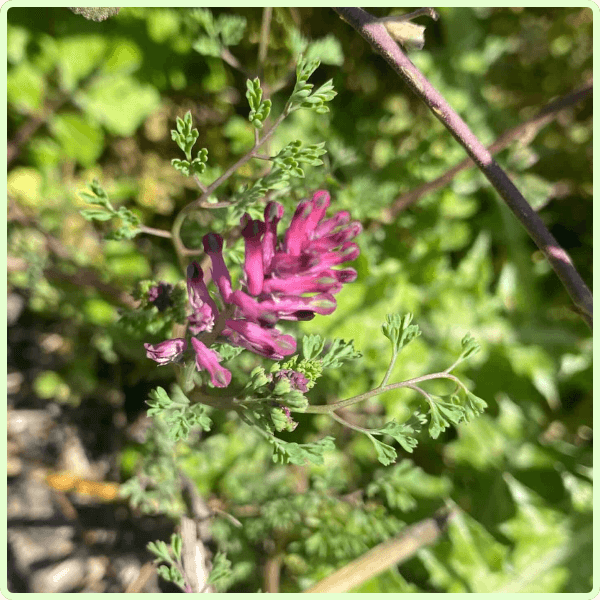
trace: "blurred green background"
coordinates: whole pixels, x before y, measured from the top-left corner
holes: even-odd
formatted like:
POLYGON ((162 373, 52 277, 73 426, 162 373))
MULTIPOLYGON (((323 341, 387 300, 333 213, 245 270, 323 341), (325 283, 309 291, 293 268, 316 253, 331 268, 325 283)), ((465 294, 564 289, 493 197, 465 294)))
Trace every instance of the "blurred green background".
MULTIPOLYGON (((315 402, 351 396, 377 386, 386 370, 389 349, 379 330, 386 313, 412 311, 424 334, 404 351, 394 370, 392 382, 444 368, 453 361, 466 331, 482 344, 482 352, 457 371, 490 407, 480 419, 447 431, 435 441, 424 436, 410 460, 382 470, 369 441, 323 417, 306 416, 289 440, 305 441, 327 433, 335 435, 337 448, 322 467, 291 468, 271 463, 269 448, 228 415, 211 414, 216 427, 192 448, 177 448, 186 471, 206 498, 216 498, 244 523, 243 530, 220 518, 212 525, 216 544, 234 564, 229 591, 264 591, 264 566, 276 556, 281 572, 280 591, 300 591, 401 529, 450 503, 461 511, 441 541, 354 591, 369 592, 588 592, 592 587, 592 337, 550 267, 480 173, 470 168, 384 224, 385 209, 403 194, 441 175, 464 158, 464 151, 370 47, 329 8, 274 8, 265 61, 258 61, 263 9, 126 8, 100 24, 61 8, 9 8, 8 13, 8 292, 25 300, 9 331, 9 372, 23 373, 22 383, 8 401, 12 407, 39 407, 53 401, 67 407, 98 406, 123 414, 128 425, 143 411, 149 389, 173 382, 170 370, 157 368, 146 359, 141 338, 126 334, 116 322, 137 280, 151 278, 176 282, 183 278, 169 240, 143 235, 128 241, 105 241, 103 224, 86 222, 78 212, 84 205, 78 194, 94 177, 100 180, 116 206, 127 205, 146 226, 168 230, 179 209, 199 195, 194 183, 173 169, 169 160, 180 156, 170 134, 176 118, 191 109, 201 146, 209 149, 207 184, 250 148, 253 140, 245 95, 245 79, 258 75, 273 91, 273 115, 278 116, 292 88, 295 60, 302 49, 323 62, 312 78, 317 85, 332 77, 338 93, 327 116, 299 110, 281 125, 270 146, 272 154, 293 139, 326 143, 325 166, 307 169, 305 180, 294 180, 284 199, 288 215, 298 200, 319 187, 330 190, 335 210, 348 210, 364 223, 357 281, 339 293, 336 313, 302 324, 301 331, 354 340, 364 359, 326 376, 312 394, 315 402), (342 498, 360 489, 366 492, 355 505, 342 498), (259 507, 248 517, 235 507, 259 507)), ((592 83, 592 11, 587 8, 442 8, 439 21, 428 23, 425 49, 409 56, 486 144, 534 115, 550 101, 592 83)), ((590 97, 563 110, 531 136, 529 130, 496 157, 571 257, 588 285, 592 280, 592 102, 590 97)), ((106 422, 90 420, 96 452, 110 454, 116 479, 127 480, 149 447, 127 443, 106 445, 106 422)), ((360 409, 405 421, 420 403, 413 393, 401 391, 370 401, 360 409)), ((185 233, 188 246, 224 218, 218 211, 189 220, 185 233)), ((257 177, 262 165, 252 163, 217 193, 223 201, 244 178, 257 177)), ((379 17, 390 9, 371 9, 379 17)))

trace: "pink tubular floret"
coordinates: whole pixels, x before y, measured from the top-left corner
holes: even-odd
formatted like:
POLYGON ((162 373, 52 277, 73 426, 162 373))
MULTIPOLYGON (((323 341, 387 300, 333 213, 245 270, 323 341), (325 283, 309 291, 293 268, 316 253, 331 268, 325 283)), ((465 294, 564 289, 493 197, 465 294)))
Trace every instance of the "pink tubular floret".
POLYGON ((223 332, 234 345, 239 345, 267 358, 278 360, 294 353, 296 349, 296 341, 292 336, 283 334, 276 329, 265 329, 258 324, 248 320, 242 319, 238 320, 227 320, 226 327, 223 332))
POLYGON ((255 296, 261 293, 264 278, 263 255, 263 248, 261 238, 265 232, 265 223, 257 220, 253 220, 248 217, 241 233, 245 240, 245 254, 244 271, 246 275, 246 279, 249 292, 255 296))
POLYGON ((178 360, 187 348, 187 343, 185 339, 180 338, 176 338, 161 342, 155 345, 145 343, 144 346, 148 358, 155 361, 160 365, 164 365, 178 360))
POLYGON ((219 235, 215 233, 209 233, 203 237, 203 244, 205 252, 210 256, 212 264, 212 277, 216 284, 223 299, 227 302, 232 291, 231 278, 228 270, 225 264, 222 252, 223 246, 223 238, 219 235))
POLYGON ((193 336, 191 340, 193 348, 196 354, 196 366, 199 371, 206 370, 208 371, 211 379, 211 383, 216 387, 224 388, 228 386, 232 377, 231 372, 220 365, 221 358, 217 352, 208 348, 200 341, 193 336))

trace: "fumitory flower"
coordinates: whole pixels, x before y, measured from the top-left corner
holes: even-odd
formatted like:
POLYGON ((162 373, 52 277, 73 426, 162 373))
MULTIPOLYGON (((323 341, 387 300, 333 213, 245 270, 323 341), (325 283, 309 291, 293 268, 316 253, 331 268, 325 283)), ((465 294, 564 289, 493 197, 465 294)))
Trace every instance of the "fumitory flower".
MULTIPOLYGON (((310 320, 317 314, 330 315, 336 308, 335 296, 344 284, 356 280, 356 271, 350 268, 340 269, 334 268, 357 257, 360 248, 352 241, 362 230, 360 223, 351 220, 349 213, 342 211, 328 219, 323 218, 331 201, 327 191, 317 191, 312 198, 299 203, 289 226, 281 241, 277 236, 277 227, 285 211, 279 203, 269 202, 264 209, 264 220, 252 219, 247 213, 241 220, 245 251, 241 289, 233 290, 231 277, 223 258, 223 239, 217 232, 204 235, 203 246, 212 263, 212 277, 220 296, 219 305, 210 294, 205 283, 203 270, 196 261, 187 268, 188 299, 192 312, 188 319, 189 329, 193 336, 191 342, 196 355, 197 370, 207 370, 214 386, 226 387, 231 379, 231 373, 219 364, 220 356, 202 342, 202 336, 209 335, 213 341, 219 334, 232 345, 242 347, 262 356, 277 360, 296 352, 296 341, 292 336, 284 334, 274 326, 281 320, 310 320)), ((163 349, 161 344, 154 347, 147 344, 148 357, 164 364, 170 361, 154 348, 163 349)), ((299 390, 305 387, 305 382, 291 372, 287 374, 299 390)), ((163 344, 172 344, 177 340, 169 340, 163 344)))
POLYGON ((159 363, 159 365, 163 365, 177 361, 180 359, 187 348, 187 343, 185 339, 179 338, 167 340, 155 345, 145 343, 144 346, 147 352, 147 357, 159 363))

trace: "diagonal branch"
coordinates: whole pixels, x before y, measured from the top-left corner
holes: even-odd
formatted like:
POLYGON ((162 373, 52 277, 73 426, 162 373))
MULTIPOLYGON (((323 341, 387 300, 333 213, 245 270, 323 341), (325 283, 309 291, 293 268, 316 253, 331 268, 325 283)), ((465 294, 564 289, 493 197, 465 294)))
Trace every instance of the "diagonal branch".
POLYGON ((360 8, 333 8, 336 12, 358 32, 386 61, 402 78, 405 82, 429 107, 435 115, 465 149, 469 156, 484 174, 522 224, 538 247, 544 254, 570 296, 585 322, 592 328, 593 318, 593 303, 592 294, 577 271, 567 253, 558 243, 546 227, 541 219, 528 203, 504 171, 493 158, 491 154, 471 131, 468 126, 409 59, 389 35, 383 24, 379 23, 376 18, 360 8))
MULTIPOLYGON (((593 89, 591 85, 567 95, 546 105, 538 114, 524 122, 504 132, 487 148, 491 154, 496 154, 510 145, 513 141, 521 139, 524 144, 532 141, 540 130, 555 119, 559 112, 577 103, 591 95, 593 89)), ((423 196, 450 183, 457 174, 473 166, 475 162, 470 158, 466 158, 437 178, 399 196, 385 212, 382 221, 386 223, 392 222, 395 217, 406 208, 415 203, 423 196)))

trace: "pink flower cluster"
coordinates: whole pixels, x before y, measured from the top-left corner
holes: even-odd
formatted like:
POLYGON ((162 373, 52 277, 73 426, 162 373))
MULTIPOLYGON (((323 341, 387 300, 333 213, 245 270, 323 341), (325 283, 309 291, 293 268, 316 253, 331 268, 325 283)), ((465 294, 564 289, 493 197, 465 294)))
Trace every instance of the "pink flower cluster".
MULTIPOLYGON (((331 200, 327 191, 317 191, 311 199, 300 202, 282 241, 277 238, 277 226, 283 215, 283 207, 275 202, 268 203, 264 212, 264 221, 251 219, 247 214, 241 218, 242 234, 245 241, 245 255, 241 289, 233 291, 230 274, 223 259, 223 238, 214 232, 203 237, 204 249, 211 259, 213 280, 218 288, 222 305, 221 310, 207 290, 200 265, 196 262, 189 265, 187 272, 188 295, 192 313, 189 317, 189 330, 194 335, 212 331, 224 309, 229 311, 220 332, 231 345, 242 347, 267 358, 278 360, 295 352, 297 343, 292 336, 283 334, 274 325, 280 320, 310 320, 315 314, 330 315, 336 308, 335 294, 341 290, 343 284, 356 280, 355 269, 333 269, 338 265, 356 259, 360 250, 352 240, 362 229, 359 222, 351 221, 348 211, 339 212, 331 218, 323 219, 331 200)), ((215 387, 226 387, 231 382, 231 373, 219 364, 220 356, 193 336, 191 342, 195 353, 197 370, 207 370, 215 387)), ((181 360, 187 346, 185 339, 177 338, 154 345, 145 344, 147 356, 160 364, 181 360)))

